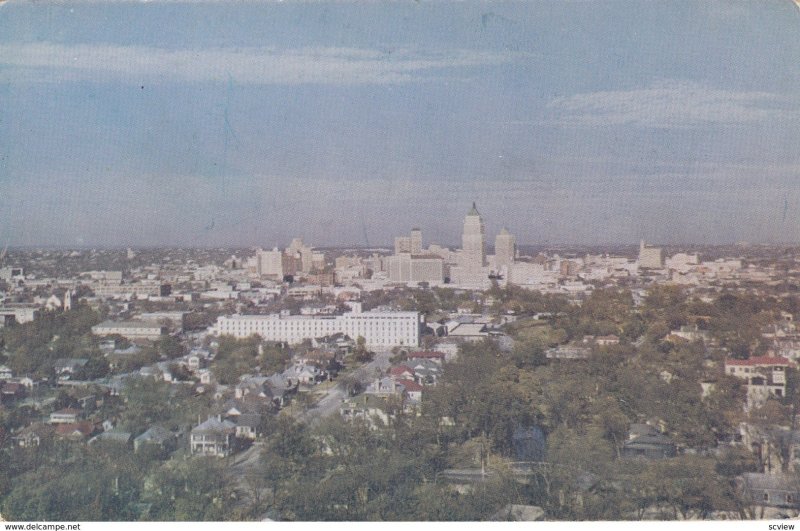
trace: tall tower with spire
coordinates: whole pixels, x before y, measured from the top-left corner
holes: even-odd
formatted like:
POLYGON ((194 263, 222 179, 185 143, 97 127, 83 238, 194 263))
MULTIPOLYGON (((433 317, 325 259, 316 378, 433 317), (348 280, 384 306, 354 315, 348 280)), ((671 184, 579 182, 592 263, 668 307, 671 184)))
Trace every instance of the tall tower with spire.
POLYGON ((477 210, 476 205, 473 201, 472 207, 465 218, 462 236, 462 252, 463 260, 462 264, 466 267, 475 268, 483 267, 486 263, 485 246, 485 229, 483 221, 479 212, 477 210))

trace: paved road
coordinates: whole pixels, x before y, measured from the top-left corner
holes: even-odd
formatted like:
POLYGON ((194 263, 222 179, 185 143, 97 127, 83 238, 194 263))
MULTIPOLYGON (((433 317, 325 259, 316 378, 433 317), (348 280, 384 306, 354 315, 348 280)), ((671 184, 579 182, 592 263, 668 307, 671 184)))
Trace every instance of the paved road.
MULTIPOLYGON (((329 389, 315 405, 315 406, 298 415, 297 419, 313 425, 317 423, 323 418, 330 416, 337 411, 339 406, 346 397, 346 391, 345 387, 341 382, 337 382, 334 386, 329 389)), ((375 358, 370 362, 357 369, 354 373, 358 378, 363 387, 365 386, 376 378, 382 376, 390 366, 389 360, 393 354, 389 351, 376 352, 375 358)))
MULTIPOLYGON (((247 450, 232 457, 230 469, 236 479, 236 489, 238 497, 237 507, 247 507, 252 501, 253 486, 248 483, 247 474, 257 463, 261 455, 262 445, 257 443, 247 450)), ((344 383, 337 381, 335 385, 331 386, 312 408, 297 414, 296 418, 311 425, 317 424, 320 420, 337 412, 340 405, 347 395, 344 383)), ((355 370, 354 374, 358 377, 361 384, 365 386, 384 374, 390 365, 389 359, 393 356, 390 351, 377 352, 372 361, 355 370)), ((262 494, 267 491, 263 489, 262 494)))

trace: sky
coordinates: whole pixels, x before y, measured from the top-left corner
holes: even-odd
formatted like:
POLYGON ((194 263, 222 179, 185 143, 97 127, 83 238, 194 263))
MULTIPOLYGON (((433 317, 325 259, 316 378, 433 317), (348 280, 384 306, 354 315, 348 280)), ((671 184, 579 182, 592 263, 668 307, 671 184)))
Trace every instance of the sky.
POLYGON ((425 243, 457 244, 464 217, 474 200, 485 221, 489 243, 503 225, 523 244, 696 243, 800 243, 800 9, 790 0, 726 2, 712 0, 671 2, 566 0, 510 2, 443 1, 353 1, 75 0, 61 2, 7 1, 0 4, 0 246, 286 246, 294 235, 315 246, 386 245, 413 227, 421 227, 425 243))

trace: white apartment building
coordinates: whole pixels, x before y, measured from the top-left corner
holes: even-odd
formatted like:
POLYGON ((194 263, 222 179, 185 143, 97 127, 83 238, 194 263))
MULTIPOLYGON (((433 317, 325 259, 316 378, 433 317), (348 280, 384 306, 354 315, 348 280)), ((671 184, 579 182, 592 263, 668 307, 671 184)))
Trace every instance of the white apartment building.
POLYGON ((376 348, 399 346, 419 346, 420 314, 416 312, 353 312, 335 316, 279 315, 242 315, 220 316, 209 332, 216 336, 230 335, 240 339, 256 335, 267 341, 276 341, 297 344, 306 339, 314 339, 339 333, 343 333, 352 338, 364 337, 367 347, 376 348))

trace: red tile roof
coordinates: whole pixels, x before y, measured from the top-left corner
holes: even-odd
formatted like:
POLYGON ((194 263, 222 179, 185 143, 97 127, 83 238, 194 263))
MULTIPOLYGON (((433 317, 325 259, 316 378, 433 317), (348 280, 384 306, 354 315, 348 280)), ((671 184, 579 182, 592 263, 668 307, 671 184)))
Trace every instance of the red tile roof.
POLYGON ((413 381, 405 379, 399 379, 396 383, 404 386, 407 392, 420 392, 424 389, 422 386, 413 381))
POLYGON ((83 437, 88 437, 94 430, 94 424, 88 421, 82 421, 84 422, 72 423, 67 423, 56 425, 55 431, 57 435, 65 437, 70 437, 79 433, 83 437))
POLYGON ((400 376, 404 374, 412 374, 410 375, 416 374, 414 370, 404 365, 392 367, 389 370, 389 374, 395 376, 400 376))
POLYGON ((784 357, 758 356, 760 357, 752 357, 748 359, 741 360, 737 359, 727 359, 725 364, 731 366, 791 366, 791 361, 784 357))

